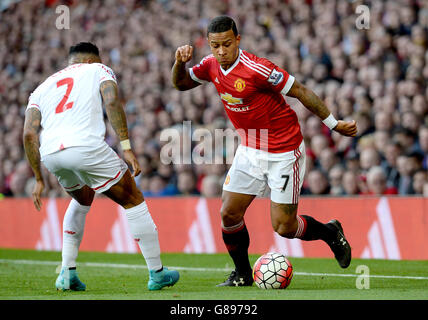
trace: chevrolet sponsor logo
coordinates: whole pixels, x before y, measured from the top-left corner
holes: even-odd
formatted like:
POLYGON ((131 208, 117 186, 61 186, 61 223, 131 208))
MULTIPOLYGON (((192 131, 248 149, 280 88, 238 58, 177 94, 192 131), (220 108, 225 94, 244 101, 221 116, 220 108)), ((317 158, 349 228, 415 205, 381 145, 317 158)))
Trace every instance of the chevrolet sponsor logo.
POLYGON ((243 104, 243 99, 241 98, 236 98, 231 95, 232 94, 226 93, 221 93, 220 95, 221 99, 225 101, 230 105, 232 105, 243 104))
POLYGON ((239 107, 230 107, 230 106, 226 104, 226 107, 230 110, 235 112, 239 112, 248 111, 250 109, 249 106, 239 107))

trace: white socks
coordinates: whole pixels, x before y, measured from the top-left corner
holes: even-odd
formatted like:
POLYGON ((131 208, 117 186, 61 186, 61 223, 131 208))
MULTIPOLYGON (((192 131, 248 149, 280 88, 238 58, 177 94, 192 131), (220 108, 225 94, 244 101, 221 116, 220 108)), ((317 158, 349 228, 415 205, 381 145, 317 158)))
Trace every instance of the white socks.
POLYGON ((129 225, 132 235, 137 242, 146 261, 149 270, 158 270, 162 268, 162 265, 160 257, 160 248, 158 238, 158 234, 156 226, 153 221, 145 201, 133 208, 125 209, 125 213, 127 217, 129 225))
MULTIPOLYGON (((148 210, 145 200, 141 204, 129 209, 125 209, 125 213, 127 218, 132 235, 136 240, 145 259, 149 270, 158 270, 162 268, 160 256, 160 249, 157 229, 148 210)), ((62 260, 62 267, 76 267, 76 261, 80 244, 82 240, 86 217, 91 206, 84 206, 79 204, 76 200, 72 199, 65 213, 63 224, 63 237, 62 260)))
POLYGON ((82 240, 86 217, 86 216, 91 206, 84 206, 78 203, 76 200, 72 199, 67 209, 64 217, 63 226, 63 237, 62 260, 62 267, 76 267, 76 261, 80 244, 82 240))

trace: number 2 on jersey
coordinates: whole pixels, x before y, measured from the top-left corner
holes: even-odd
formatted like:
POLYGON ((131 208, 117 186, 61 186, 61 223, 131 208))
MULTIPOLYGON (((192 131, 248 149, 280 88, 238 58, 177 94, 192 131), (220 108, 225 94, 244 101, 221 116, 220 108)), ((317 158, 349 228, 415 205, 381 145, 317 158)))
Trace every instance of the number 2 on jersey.
POLYGON ((72 108, 74 102, 70 102, 66 103, 68 99, 74 84, 73 78, 65 78, 56 83, 58 89, 60 86, 67 85, 66 93, 65 94, 60 102, 57 106, 55 110, 55 113, 61 113, 67 110, 72 108))

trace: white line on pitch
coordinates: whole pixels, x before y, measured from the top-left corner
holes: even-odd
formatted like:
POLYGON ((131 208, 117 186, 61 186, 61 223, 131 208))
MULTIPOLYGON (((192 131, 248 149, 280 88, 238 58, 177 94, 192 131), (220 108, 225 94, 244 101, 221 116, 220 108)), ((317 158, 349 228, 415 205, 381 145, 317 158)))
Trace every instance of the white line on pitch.
MULTIPOLYGON (((77 264, 79 266, 109 268, 136 269, 147 269, 146 265, 121 264, 107 263, 82 262, 77 264)), ((57 261, 25 260, 5 259, 0 259, 0 263, 22 264, 35 265, 50 265, 57 266, 61 264, 61 262, 57 261)), ((206 268, 190 267, 168 266, 168 268, 178 270, 188 271, 215 272, 230 272, 231 268, 206 268)), ((345 274, 323 273, 301 272, 294 272, 294 275, 309 276, 319 276, 342 277, 350 277, 365 276, 360 274, 345 274)), ((370 275, 367 277, 373 278, 396 279, 426 280, 428 280, 428 277, 416 276, 405 276, 383 275, 370 275)))

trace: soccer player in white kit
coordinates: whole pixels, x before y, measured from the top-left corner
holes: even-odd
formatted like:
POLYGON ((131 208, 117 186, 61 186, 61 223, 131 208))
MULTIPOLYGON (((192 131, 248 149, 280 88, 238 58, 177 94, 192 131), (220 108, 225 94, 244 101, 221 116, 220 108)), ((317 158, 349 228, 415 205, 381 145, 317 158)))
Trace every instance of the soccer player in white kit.
POLYGON ((69 49, 69 66, 48 77, 30 96, 25 117, 23 141, 26 154, 35 176, 36 182, 32 195, 34 204, 38 211, 41 207, 41 195, 44 189, 44 184, 41 169, 41 162, 56 176, 60 184, 72 198, 64 216, 63 227, 62 268, 56 282, 56 289, 82 291, 87 288, 78 278, 76 270, 76 261, 83 234, 86 216, 93 201, 95 193, 102 193, 123 207, 133 236, 137 242, 146 261, 149 271, 148 290, 157 290, 173 285, 179 280, 179 272, 164 267, 161 262, 157 228, 153 221, 143 196, 137 187, 133 178, 141 172, 140 167, 130 145, 125 112, 119 99, 116 78, 112 70, 101 63, 98 48, 90 43, 82 42, 69 49), (103 102, 109 120, 120 140, 124 159, 133 169, 132 175, 126 164, 104 140, 106 130, 103 118, 103 102), (39 145, 39 128, 42 128, 39 145))

